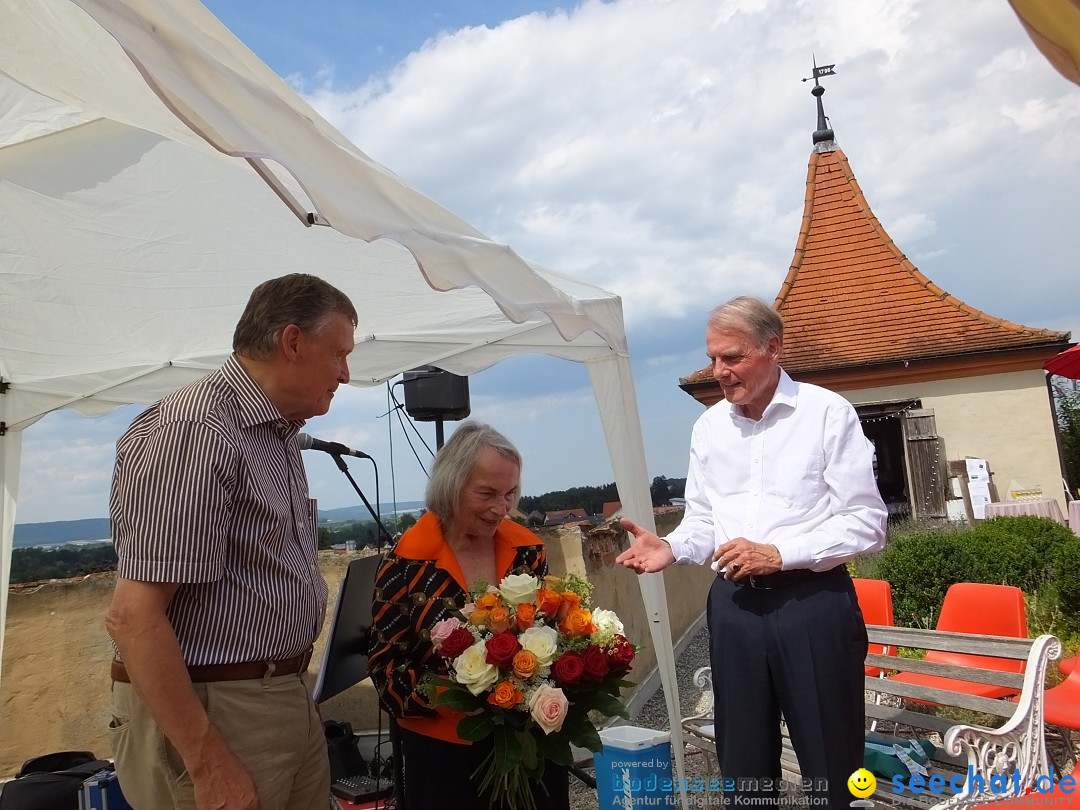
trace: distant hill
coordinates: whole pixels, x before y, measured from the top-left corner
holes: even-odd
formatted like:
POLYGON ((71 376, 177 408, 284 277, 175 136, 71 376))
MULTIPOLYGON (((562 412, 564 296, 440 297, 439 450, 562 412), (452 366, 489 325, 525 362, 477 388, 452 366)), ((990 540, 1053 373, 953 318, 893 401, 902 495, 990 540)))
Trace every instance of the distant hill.
MULTIPOLYGON (((107 540, 112 539, 109 518, 94 518, 77 520, 15 524, 13 548, 22 548, 60 545, 68 543, 107 540)), ((370 520, 370 514, 364 505, 324 510, 319 511, 319 524, 338 523, 361 520, 370 520)), ((397 511, 402 512, 415 511, 424 507, 422 501, 406 501, 397 503, 397 511)), ((394 504, 381 504, 380 515, 393 514, 394 504)))
POLYGON ((111 538, 110 523, 108 517, 76 520, 21 524, 15 524, 13 548, 53 545, 73 542, 107 540, 111 538))
MULTIPOLYGON (((344 522, 362 520, 370 520, 371 516, 366 506, 362 505, 324 510, 319 511, 319 524, 344 522)), ((396 504, 397 512, 412 512, 424 508, 424 501, 400 501, 396 504)), ((382 503, 379 509, 380 515, 388 515, 394 513, 394 504, 382 503)))

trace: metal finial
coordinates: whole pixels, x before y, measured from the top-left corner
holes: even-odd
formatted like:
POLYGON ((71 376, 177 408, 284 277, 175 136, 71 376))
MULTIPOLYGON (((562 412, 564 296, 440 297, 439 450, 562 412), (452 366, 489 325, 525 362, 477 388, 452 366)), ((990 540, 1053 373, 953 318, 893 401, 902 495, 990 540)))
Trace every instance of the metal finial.
POLYGON ((836 75, 834 68, 835 64, 816 66, 816 53, 813 58, 813 71, 811 77, 803 78, 803 82, 813 79, 814 83, 811 93, 815 96, 817 105, 817 130, 813 133, 812 142, 816 144, 834 140, 834 133, 830 126, 824 111, 822 99, 825 89, 818 81, 819 77, 836 75))

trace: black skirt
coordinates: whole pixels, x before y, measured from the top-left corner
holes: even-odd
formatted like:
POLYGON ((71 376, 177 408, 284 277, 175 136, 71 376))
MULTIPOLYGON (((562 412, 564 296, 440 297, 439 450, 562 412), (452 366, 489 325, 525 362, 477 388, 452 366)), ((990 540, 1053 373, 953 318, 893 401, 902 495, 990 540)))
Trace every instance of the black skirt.
MULTIPOLYGON (((492 749, 493 743, 491 736, 471 745, 457 744, 401 729, 401 739, 405 778, 405 810, 434 810, 438 808, 461 808, 465 810, 479 810, 483 808, 502 810, 505 806, 501 796, 481 799, 478 792, 479 779, 472 776, 492 749)), ((568 769, 548 762, 543 777, 532 787, 537 810, 569 810, 568 769)))

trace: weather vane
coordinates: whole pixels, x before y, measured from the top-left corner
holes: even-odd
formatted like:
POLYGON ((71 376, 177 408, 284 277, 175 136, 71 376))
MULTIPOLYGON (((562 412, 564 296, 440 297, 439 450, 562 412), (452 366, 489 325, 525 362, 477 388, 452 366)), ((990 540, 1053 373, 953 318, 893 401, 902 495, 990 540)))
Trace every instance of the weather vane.
POLYGON ((816 54, 813 57, 813 67, 812 76, 801 79, 802 83, 812 79, 815 83, 815 86, 819 86, 818 79, 823 76, 836 75, 835 69, 835 64, 816 66, 816 54))
POLYGON ((816 55, 813 55, 813 76, 801 79, 804 83, 812 78, 814 82, 814 87, 810 92, 816 97, 818 118, 817 129, 813 134, 812 140, 814 144, 832 142, 834 138, 834 132, 829 126, 828 119, 824 112, 822 98, 825 88, 820 85, 818 78, 825 76, 836 75, 834 68, 835 64, 816 66, 816 55))

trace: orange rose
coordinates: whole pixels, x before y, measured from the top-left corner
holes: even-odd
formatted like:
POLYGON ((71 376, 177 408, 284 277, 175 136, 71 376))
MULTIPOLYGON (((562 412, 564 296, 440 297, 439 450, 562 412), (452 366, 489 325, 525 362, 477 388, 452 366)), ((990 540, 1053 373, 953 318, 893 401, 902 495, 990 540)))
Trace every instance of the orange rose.
POLYGON ((489 613, 488 625, 493 633, 500 633, 508 629, 510 625, 509 616, 509 612, 505 607, 499 606, 491 609, 489 613))
POLYGON ((488 702, 498 707, 509 710, 523 701, 523 695, 522 691, 518 689, 509 681, 502 681, 497 685, 493 691, 488 697, 488 702))
POLYGON ((580 607, 581 600, 581 596, 571 591, 565 591, 561 593, 562 601, 559 608, 558 617, 559 621, 564 620, 571 611, 580 607))
POLYGON ((491 593, 486 593, 478 598, 475 603, 478 608, 489 610, 499 605, 500 600, 497 594, 491 593))
POLYGON ((596 632, 596 628, 591 621, 591 612, 584 609, 579 608, 571 610, 564 620, 559 624, 559 630, 565 634, 571 636, 576 636, 589 635, 596 632))
POLYGON ((469 624, 480 627, 484 627, 487 626, 490 620, 490 610, 478 608, 469 614, 468 620, 469 624))
POLYGON ((519 603, 516 608, 515 622, 519 630, 526 630, 533 626, 535 620, 536 606, 530 603, 519 603))
POLYGON ((536 605, 539 611, 550 617, 555 617, 558 613, 560 605, 562 601, 562 595, 558 592, 548 589, 537 589, 536 605))
POLYGON ((536 670, 538 665, 538 657, 533 653, 527 650, 521 650, 513 657, 513 670, 515 675, 523 680, 532 676, 536 670))

